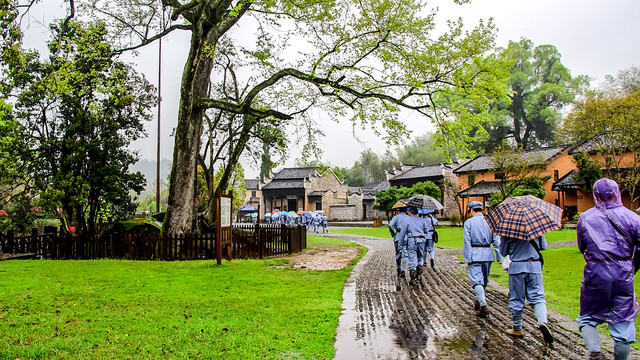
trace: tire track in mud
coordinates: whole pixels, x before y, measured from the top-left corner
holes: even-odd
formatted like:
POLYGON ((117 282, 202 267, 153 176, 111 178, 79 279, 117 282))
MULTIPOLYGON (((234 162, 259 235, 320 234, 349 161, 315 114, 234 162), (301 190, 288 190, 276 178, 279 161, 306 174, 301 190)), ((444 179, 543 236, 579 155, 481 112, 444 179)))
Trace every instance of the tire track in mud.
POLYGON ((326 234, 332 237, 353 241, 368 247, 369 251, 354 269, 345 286, 343 308, 336 343, 336 359, 573 359, 583 359, 588 356, 581 337, 578 333, 560 327, 557 320, 549 313, 549 323, 555 339, 554 348, 550 349, 545 346, 537 326, 533 312, 529 307, 525 308, 523 329, 526 335, 521 339, 514 339, 504 332, 511 326, 511 315, 508 309, 508 296, 490 286, 486 294, 491 313, 487 318, 478 318, 473 311, 475 296, 466 274, 466 265, 460 262, 461 250, 436 250, 436 268, 425 267, 420 284, 411 287, 406 279, 399 278, 396 274, 392 240, 340 234, 326 234))

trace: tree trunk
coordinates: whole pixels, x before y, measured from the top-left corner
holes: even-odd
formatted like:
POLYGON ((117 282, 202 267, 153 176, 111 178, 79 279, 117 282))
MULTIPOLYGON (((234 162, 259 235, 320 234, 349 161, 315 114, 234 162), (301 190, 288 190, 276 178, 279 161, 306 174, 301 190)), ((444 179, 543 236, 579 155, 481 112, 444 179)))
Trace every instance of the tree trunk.
POLYGON ((201 29, 200 31, 194 30, 192 34, 190 52, 183 73, 181 89, 181 98, 175 140, 173 163, 169 190, 168 207, 164 223, 164 232, 171 235, 190 233, 196 231, 197 210, 196 197, 196 180, 197 162, 203 125, 203 110, 195 108, 193 104, 196 99, 207 97, 213 64, 213 60, 203 53, 206 44, 216 44, 217 42, 211 31, 201 29))

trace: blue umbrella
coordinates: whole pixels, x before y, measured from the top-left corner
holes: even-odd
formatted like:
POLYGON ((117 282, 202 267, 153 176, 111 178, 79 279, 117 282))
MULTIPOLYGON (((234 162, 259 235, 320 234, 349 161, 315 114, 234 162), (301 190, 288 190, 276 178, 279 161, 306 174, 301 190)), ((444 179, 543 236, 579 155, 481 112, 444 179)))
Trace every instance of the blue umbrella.
POLYGON ((435 212, 435 210, 431 209, 426 209, 418 208, 418 214, 420 215, 424 215, 429 214, 435 212))

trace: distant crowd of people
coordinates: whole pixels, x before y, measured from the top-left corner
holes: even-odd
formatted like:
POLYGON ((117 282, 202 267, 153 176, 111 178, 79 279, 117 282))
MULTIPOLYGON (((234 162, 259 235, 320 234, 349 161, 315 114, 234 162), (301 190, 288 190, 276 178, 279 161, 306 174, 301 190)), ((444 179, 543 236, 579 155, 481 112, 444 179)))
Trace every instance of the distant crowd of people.
POLYGON ((308 232, 312 228, 314 232, 319 233, 320 227, 323 233, 328 232, 329 219, 325 213, 321 211, 307 211, 291 212, 275 210, 271 213, 265 214, 265 222, 271 224, 282 224, 290 226, 306 226, 308 232))
MULTIPOLYGON (((589 359, 604 359, 600 344, 600 337, 596 326, 607 322, 610 335, 614 342, 614 356, 616 360, 628 360, 636 336, 635 321, 639 308, 634 291, 634 276, 640 267, 640 216, 623 206, 618 184, 612 180, 604 178, 596 182, 593 189, 594 207, 580 215, 577 225, 577 242, 586 262, 584 269, 580 298, 580 314, 576 319, 589 353, 589 359)), ((512 326, 505 332, 514 337, 523 337, 523 310, 527 302, 532 308, 545 344, 552 347, 554 340, 548 322, 542 269, 544 261, 541 251, 548 247, 544 234, 528 241, 494 234, 483 213, 483 204, 473 200, 466 206, 470 216, 465 222, 463 228, 463 260, 467 265, 467 274, 475 294, 474 311, 478 317, 485 317, 491 313, 485 295, 492 263, 496 260, 509 274, 509 307, 512 317, 512 326)), ((409 272, 409 285, 418 285, 428 258, 432 268, 435 268, 436 219, 430 214, 419 216, 421 210, 413 207, 398 208, 388 225, 393 239, 398 277, 406 277, 405 272, 409 272)))

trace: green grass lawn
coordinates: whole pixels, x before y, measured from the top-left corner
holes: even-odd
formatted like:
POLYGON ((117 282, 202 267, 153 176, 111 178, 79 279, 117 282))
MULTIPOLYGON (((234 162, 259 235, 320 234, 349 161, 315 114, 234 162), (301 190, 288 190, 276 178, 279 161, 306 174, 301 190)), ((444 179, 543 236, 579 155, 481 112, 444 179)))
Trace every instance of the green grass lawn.
MULTIPOLYGON (((437 246, 448 249, 462 248, 462 228, 458 227, 435 227, 439 235, 439 241, 437 246)), ((332 230, 329 232, 368 236, 392 239, 391 235, 387 226, 376 228, 368 228, 364 227, 360 228, 351 228, 336 230, 332 230)))
MULTIPOLYGON (((439 236, 439 241, 437 245, 439 247, 447 249, 461 249, 463 245, 463 231, 462 227, 435 226, 439 236)), ((369 227, 341 229, 337 230, 331 230, 331 232, 376 237, 392 239, 387 226, 383 226, 378 228, 369 227)), ((572 241, 576 241, 576 231, 572 229, 565 229, 552 232, 545 235, 548 242, 572 241)))
MULTIPOLYGON (((0 359, 102 359, 106 358, 129 359, 238 359, 242 358, 309 359, 333 358, 336 329, 341 309, 343 285, 352 267, 330 271, 302 271, 276 267, 289 261, 279 260, 235 260, 216 267, 215 261, 160 262, 107 260, 87 261, 0 261, 0 359)), ((344 241, 309 236, 309 246, 356 246, 344 241)))
MULTIPOLYGON (((545 263, 543 268, 544 284, 548 307, 571 318, 575 319, 579 314, 580 289, 585 261, 577 246, 560 248, 553 248, 543 251, 545 263)), ((491 273, 491 278, 503 285, 508 287, 508 274, 498 265, 492 266, 491 273)), ((608 327, 605 325, 599 327, 600 332, 608 336, 608 327)), ((640 285, 637 280, 635 283, 635 290, 636 294, 640 293, 640 285)), ((636 331, 640 334, 640 323, 636 322, 636 331)), ((634 343, 634 347, 640 349, 640 345, 634 343)))
MULTIPOLYGON (((548 306, 561 313, 575 319, 579 314, 579 307, 580 289, 585 261, 577 246, 557 248, 546 249, 542 252, 545 262, 543 270, 545 292, 548 306)), ((496 264, 492 267, 491 274, 491 278, 503 285, 508 287, 508 273, 500 266, 496 264)))

